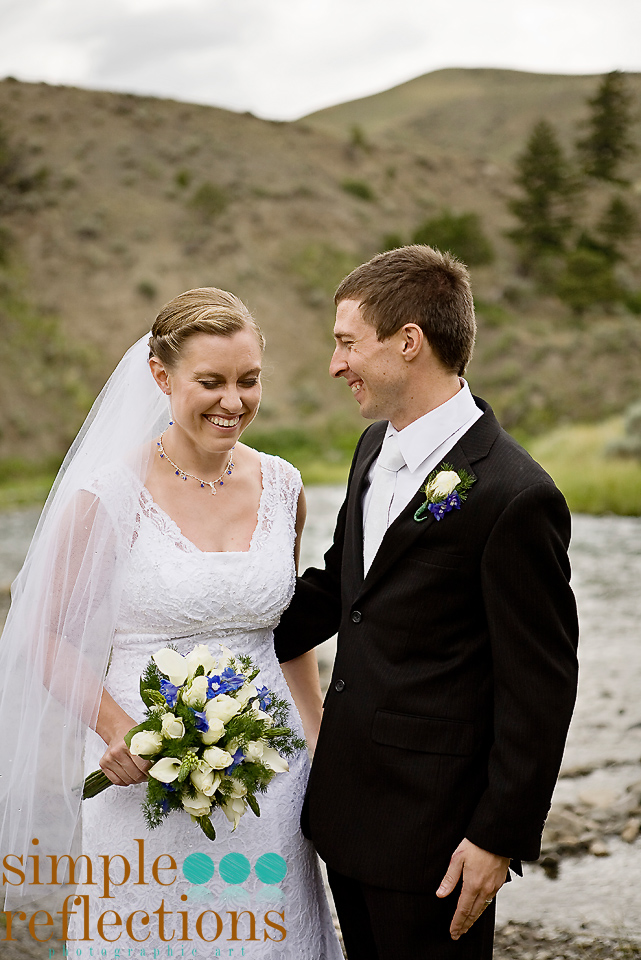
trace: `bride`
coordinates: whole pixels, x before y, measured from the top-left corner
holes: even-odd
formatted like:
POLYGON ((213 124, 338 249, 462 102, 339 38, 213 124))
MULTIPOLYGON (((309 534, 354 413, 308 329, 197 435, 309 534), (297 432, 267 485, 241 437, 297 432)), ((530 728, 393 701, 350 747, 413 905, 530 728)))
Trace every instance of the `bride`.
MULTIPOLYGON (((298 828, 309 763, 303 751, 291 758, 289 772, 275 776, 261 802, 261 819, 248 812, 234 831, 220 808, 212 815, 217 841, 207 840, 186 812, 173 813, 156 830, 147 829, 140 809, 149 763, 128 752, 123 736, 145 716, 138 680, 152 654, 169 643, 185 656, 198 643, 208 644, 214 657, 221 644, 251 658, 261 671, 258 682, 290 702, 290 725, 314 745, 320 721, 321 698, 314 652, 280 667, 273 652, 272 631, 292 595, 305 506, 299 473, 284 460, 252 450, 239 439, 259 411, 263 336, 251 315, 235 296, 212 287, 182 293, 162 309, 150 332, 129 350, 108 382, 65 460, 16 583, 0 653, 2 747, 0 753, 0 846, 15 867, 6 876, 7 911, 17 906, 27 918, 27 904, 61 882, 66 863, 77 892, 66 897, 61 911, 63 935, 79 957, 111 944, 129 957, 182 955, 227 956, 231 947, 256 960, 339 960, 342 955, 331 920, 315 853, 298 828), (81 857, 72 846, 83 777, 99 765, 115 786, 82 806, 81 857)), ((37 923, 54 920, 41 909, 37 923)))

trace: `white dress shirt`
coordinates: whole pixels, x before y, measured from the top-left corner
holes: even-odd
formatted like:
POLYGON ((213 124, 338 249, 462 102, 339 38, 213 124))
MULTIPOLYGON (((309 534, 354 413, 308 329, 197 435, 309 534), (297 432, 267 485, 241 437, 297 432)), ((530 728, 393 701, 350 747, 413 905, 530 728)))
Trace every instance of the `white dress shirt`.
MULTIPOLYGON (((476 406, 466 381, 461 379, 461 390, 452 398, 398 432, 389 422, 386 435, 394 435, 406 464, 399 470, 389 513, 389 526, 405 508, 433 469, 439 465, 459 440, 482 415, 483 411, 476 406)), ((370 499, 371 485, 377 460, 373 461, 368 474, 368 486, 363 496, 363 523, 365 527, 370 499)))

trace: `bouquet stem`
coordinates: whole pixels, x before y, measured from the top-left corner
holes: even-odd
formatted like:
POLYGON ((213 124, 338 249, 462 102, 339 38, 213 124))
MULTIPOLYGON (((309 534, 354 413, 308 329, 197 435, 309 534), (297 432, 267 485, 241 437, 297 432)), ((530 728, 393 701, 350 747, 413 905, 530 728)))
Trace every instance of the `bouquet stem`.
POLYGON ((87 777, 84 782, 82 800, 92 798, 105 790, 109 787, 113 785, 111 780, 100 770, 96 770, 87 777))

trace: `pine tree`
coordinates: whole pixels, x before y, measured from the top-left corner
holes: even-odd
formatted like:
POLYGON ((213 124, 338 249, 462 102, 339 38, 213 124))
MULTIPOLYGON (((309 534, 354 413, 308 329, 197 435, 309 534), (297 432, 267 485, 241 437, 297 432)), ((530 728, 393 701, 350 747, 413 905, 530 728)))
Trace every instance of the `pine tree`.
POLYGON ((428 244, 444 251, 449 251, 469 266, 478 266, 492 263, 496 255, 491 243, 483 230, 478 213, 467 213, 456 215, 445 209, 440 215, 424 222, 413 234, 412 242, 418 244, 428 244))
POLYGON ((522 192, 521 197, 508 201, 509 208, 520 222, 519 226, 507 235, 520 247, 523 268, 529 272, 536 261, 549 255, 559 254, 564 251, 566 238, 572 228, 571 201, 576 189, 576 183, 564 155, 553 126, 545 120, 540 120, 533 128, 525 149, 516 161, 517 171, 515 182, 522 192))
POLYGON ((584 247, 580 247, 567 255, 564 269, 556 280, 556 291, 559 298, 569 306, 575 316, 581 317, 590 307, 597 305, 607 308, 622 298, 622 292, 617 283, 610 259, 602 253, 584 247))
POLYGON ((603 214, 597 225, 597 232, 611 251, 614 259, 624 259, 623 255, 620 249, 621 244, 632 237, 637 232, 639 225, 638 216, 632 206, 621 196, 617 195, 613 198, 603 214))
POLYGON ((587 136, 577 142, 577 148, 582 158, 584 170, 589 176, 607 181, 622 182, 618 175, 622 163, 636 152, 637 148, 631 136, 631 128, 633 120, 632 96, 626 85, 625 76, 619 71, 614 71, 604 76, 594 97, 588 99, 587 103, 591 109, 591 114, 586 123, 588 130, 587 136))

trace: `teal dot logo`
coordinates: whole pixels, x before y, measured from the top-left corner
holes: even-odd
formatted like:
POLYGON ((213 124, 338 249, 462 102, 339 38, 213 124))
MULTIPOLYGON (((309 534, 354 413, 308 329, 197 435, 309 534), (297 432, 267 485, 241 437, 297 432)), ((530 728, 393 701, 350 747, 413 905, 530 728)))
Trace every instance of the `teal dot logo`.
POLYGON ((212 859, 208 855, 201 853, 194 853, 186 857, 183 864, 183 874, 190 883, 197 885, 201 885, 207 883, 213 876, 215 869, 215 865, 212 859))
POLYGON ((267 853, 259 857, 255 865, 255 870, 256 874, 261 881, 266 884, 276 884, 282 881, 286 875, 287 871, 287 865, 285 859, 279 855, 274 853, 267 853))
POLYGON ((219 869, 220 876, 226 883, 235 885, 243 883, 249 876, 251 868, 249 860, 244 855, 237 853, 230 853, 223 857, 220 862, 219 869))

